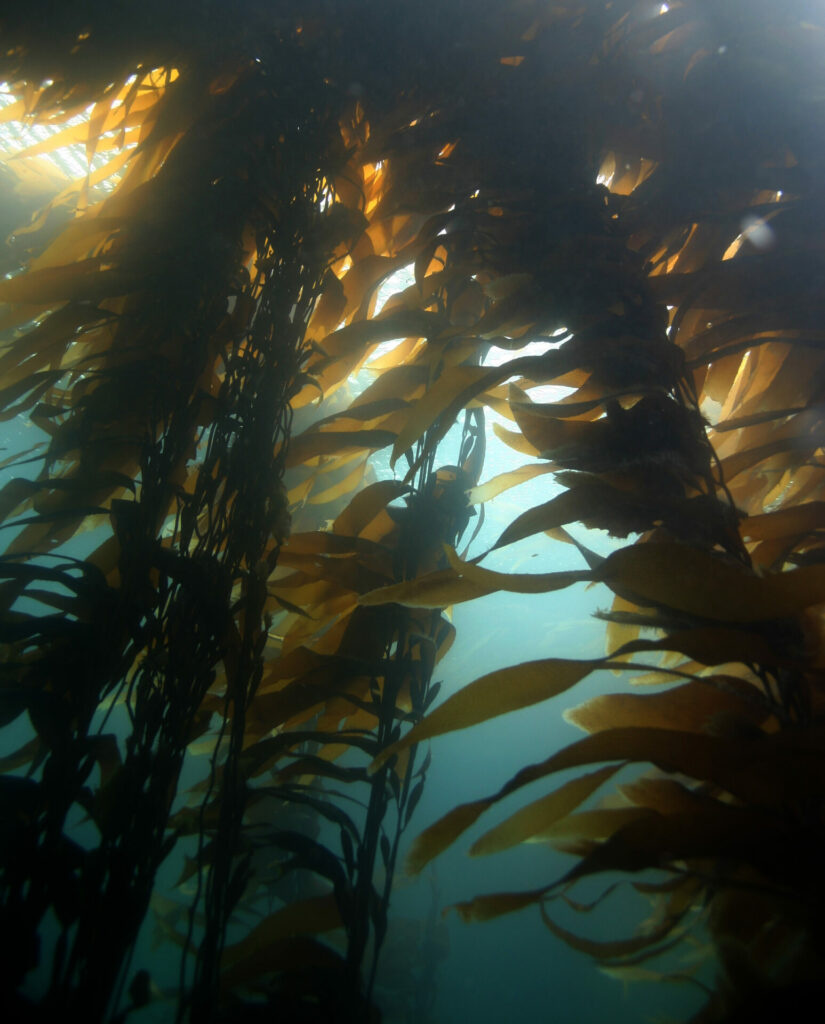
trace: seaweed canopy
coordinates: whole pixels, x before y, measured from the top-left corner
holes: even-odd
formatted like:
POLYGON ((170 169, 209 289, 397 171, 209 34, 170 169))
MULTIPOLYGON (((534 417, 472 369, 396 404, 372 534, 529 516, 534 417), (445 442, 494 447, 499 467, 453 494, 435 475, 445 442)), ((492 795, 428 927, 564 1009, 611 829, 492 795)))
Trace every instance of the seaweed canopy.
POLYGON ((405 8, 364 0, 348 5, 149 5, 115 20, 102 4, 50 15, 48 36, 36 2, 0 19, 6 124, 41 136, 3 162, 3 221, 15 226, 1 288, 0 403, 5 420, 25 417, 35 447, 9 453, 0 503, 9 542, 3 560, 3 725, 29 731, 2 763, 3 926, 17 937, 4 993, 18 1017, 68 1008, 117 1020, 152 996, 145 972, 126 973, 150 901, 163 935, 179 950, 178 1017, 238 1019, 262 1001, 298 1020, 368 1020, 400 841, 425 785, 422 741, 567 691, 596 667, 649 666, 648 682, 682 681, 652 696, 606 695, 569 714, 590 735, 429 827, 412 851, 419 868, 509 794, 560 769, 600 764, 478 838, 477 854, 533 839, 562 843, 579 857, 568 875, 535 892, 483 895, 460 909, 475 919, 538 903, 549 928, 621 974, 680 938, 694 918, 704 919, 723 971, 702 1019, 724 1019, 761 986, 804 985, 822 968, 820 916, 822 627, 821 300, 820 93, 822 26, 807 9, 734 2, 712 16, 696 4, 437 2, 405 8), (536 661, 486 676, 428 712, 438 690, 431 673, 454 637, 444 608, 500 589, 537 594, 585 580, 604 581, 616 594, 607 629, 609 661, 536 661), (640 538, 603 559, 581 546, 582 570, 540 575, 493 572, 457 548, 477 509, 519 482, 552 471, 566 490, 511 522, 495 548, 532 536, 563 543, 573 522, 640 538), (585 875, 663 868, 656 920, 638 935, 599 946, 558 926, 545 905, 585 875), (527 462, 481 484, 487 408, 511 422, 495 430, 527 462), (579 809, 625 763, 656 765, 603 808, 579 809), (172 895, 155 878, 172 856, 183 865, 172 895), (535 387, 553 382, 571 389, 561 402, 537 401, 535 387), (404 267, 406 284, 379 306, 378 289, 404 267), (27 978, 43 956, 49 981, 35 992, 27 978), (75 181, 66 176, 67 153, 90 169, 75 181), (491 345, 511 355, 501 366, 484 362, 491 345), (209 767, 181 782, 201 750, 209 767))

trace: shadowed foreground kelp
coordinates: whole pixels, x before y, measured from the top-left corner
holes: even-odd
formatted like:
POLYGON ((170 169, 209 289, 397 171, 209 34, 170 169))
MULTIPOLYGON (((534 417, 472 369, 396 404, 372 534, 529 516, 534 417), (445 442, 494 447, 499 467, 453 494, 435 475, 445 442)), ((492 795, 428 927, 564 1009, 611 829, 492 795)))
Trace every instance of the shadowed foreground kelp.
MULTIPOLYGON (((689 941, 704 943, 719 976, 697 1021, 735 1021, 815 984, 822 972, 823 658, 822 327, 825 23, 816 4, 792 3, 481 0, 142 4, 113 15, 111 5, 30 3, 0 15, 3 145, 0 222, 10 230, 0 285, 0 415, 10 424, 0 501, 3 532, 0 833, 5 1005, 16 1019, 51 1019, 58 1011, 118 1022, 158 998, 177 1019, 378 1020, 375 999, 400 839, 423 792, 429 758, 421 742, 568 691, 599 666, 636 672, 655 692, 603 695, 567 713, 589 735, 431 825, 412 847, 411 866, 421 868, 510 793, 566 767, 587 769, 475 839, 475 855, 538 840, 576 855, 568 874, 533 892, 489 894, 458 906, 465 919, 483 919, 536 903, 549 930, 620 978, 663 977, 645 961, 689 941), (493 592, 546 593, 586 580, 611 587, 606 660, 530 662, 487 675, 435 707, 434 669, 454 639, 444 608, 493 592), (457 544, 502 492, 549 471, 566 490, 523 512, 498 537, 497 552, 522 539, 577 545, 582 569, 545 575, 491 571, 457 544), (560 925, 553 905, 591 912, 570 893, 579 878, 658 869, 632 884, 655 902, 637 934, 596 943, 560 925), (160 991, 134 950, 150 908, 166 950, 179 959, 177 986, 160 991), (514 467, 482 484, 487 411, 514 455, 514 467), (629 541, 605 560, 564 529, 579 522, 629 541), (651 766, 597 805, 584 804, 625 765, 651 766), (176 886, 158 880, 170 862, 182 865, 176 886)), ((387 975, 401 993, 429 990, 441 949, 433 919, 387 975)), ((433 998, 407 1001, 409 1022, 432 1020, 433 998)))

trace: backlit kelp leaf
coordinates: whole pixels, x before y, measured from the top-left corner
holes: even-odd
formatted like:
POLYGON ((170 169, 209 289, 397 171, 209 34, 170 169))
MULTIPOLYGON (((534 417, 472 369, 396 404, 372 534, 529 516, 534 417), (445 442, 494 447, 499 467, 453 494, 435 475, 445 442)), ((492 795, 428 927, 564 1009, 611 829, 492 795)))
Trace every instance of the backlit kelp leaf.
POLYGON ((332 529, 334 534, 352 537, 357 537, 361 532, 387 504, 409 491, 409 485, 395 480, 384 480, 367 486, 357 493, 347 506, 335 519, 332 529))
POLYGON ((632 640, 623 644, 610 654, 610 658, 622 658, 638 652, 659 651, 678 652, 707 666, 723 664, 727 662, 758 663, 765 665, 786 663, 787 658, 784 652, 776 651, 760 633, 726 628, 704 627, 688 630, 678 630, 655 640, 632 640))
MULTIPOLYGON (((304 555, 292 554, 284 559, 282 564, 291 566, 301 570, 307 581, 313 578, 321 579, 357 593, 372 591, 384 584, 388 578, 392 578, 391 567, 386 560, 384 567, 378 567, 372 559, 372 564, 366 564, 355 554, 332 556, 308 554, 304 555)), ((277 581, 276 586, 282 581, 277 581)))
POLYGON ((825 567, 813 566, 758 577, 738 565, 727 562, 700 549, 671 543, 635 544, 612 553, 594 575, 622 596, 646 604, 658 604, 687 612, 698 617, 723 622, 748 622, 789 617, 810 606, 825 601, 825 567))
POLYGON ((758 725, 769 715, 769 709, 763 705, 761 694, 755 687, 742 681, 740 693, 734 692, 731 679, 724 690, 711 678, 674 687, 665 692, 651 695, 621 694, 605 694, 592 698, 583 705, 567 709, 564 713, 565 720, 589 733, 630 725, 689 731, 705 731, 717 716, 736 714, 758 725))
POLYGON ((443 318, 436 314, 417 310, 398 311, 389 316, 372 320, 361 320, 343 327, 326 337, 321 343, 321 347, 326 354, 333 358, 339 358, 354 352, 359 352, 368 346, 390 340, 411 337, 426 337, 444 326, 443 318))
POLYGON ((780 419, 785 420, 806 410, 803 406, 781 409, 773 409, 769 411, 745 416, 740 416, 734 419, 719 420, 712 428, 716 434, 732 430, 737 430, 780 419))
POLYGON ((624 958, 643 951, 649 951, 649 956, 658 955, 661 951, 660 944, 670 935, 674 928, 689 910, 683 907, 680 913, 667 916, 657 927, 629 939, 608 941, 587 939, 561 927, 551 919, 543 903, 540 903, 540 911, 544 924, 556 937, 561 939, 570 947, 599 959, 613 959, 624 958))
POLYGON ((96 301, 103 298, 125 295, 136 290, 141 282, 136 276, 127 272, 100 269, 100 258, 90 258, 62 266, 44 268, 0 281, 0 302, 43 305, 61 301, 77 300, 96 301))
POLYGON ((341 280, 333 271, 328 270, 323 280, 322 292, 311 317, 308 330, 308 336, 317 339, 328 336, 343 320, 346 307, 346 298, 341 280))
POLYGON ((555 846, 563 847, 574 842, 580 843, 606 839, 628 822, 635 821, 654 812, 644 807, 626 807, 622 808, 604 808, 579 812, 559 819, 534 837, 534 841, 546 841, 555 846))
POLYGON ((410 607, 431 608, 445 608, 451 605, 478 598, 495 591, 498 587, 481 585, 469 579, 462 578, 452 569, 437 571, 420 576, 413 580, 383 587, 361 595, 359 599, 359 605, 370 606, 395 603, 410 607))
POLYGON ((641 776, 643 777, 617 787, 622 795, 636 806, 654 811, 660 814, 687 813, 696 813, 705 807, 712 813, 716 811, 719 802, 712 798, 690 789, 673 779, 641 776))
POLYGON ((600 522, 609 521, 615 514, 615 504, 628 503, 635 504, 631 496, 603 486, 595 488, 579 485, 540 505, 532 507, 515 519, 504 531, 494 545, 494 549, 510 544, 539 532, 598 516, 600 522))
POLYGON ((722 466, 726 481, 731 481, 744 471, 776 455, 786 452, 795 452, 799 455, 806 451, 811 452, 817 447, 815 438, 808 436, 801 435, 776 440, 749 450, 739 451, 723 460, 722 466))
MULTIPOLYGON (((94 249, 105 239, 124 226, 126 222, 122 217, 99 216, 90 213, 70 223, 49 246, 28 265, 28 272, 64 266, 72 259, 92 258, 94 249)), ((75 307, 75 315, 80 311, 75 307)))
POLYGON ((592 794, 619 769, 621 765, 607 767, 575 779, 542 798, 527 805, 478 839, 470 849, 470 855, 484 855, 500 851, 526 841, 545 830, 556 821, 567 815, 592 794))
POLYGON ((399 398, 384 398, 376 401, 345 409, 332 414, 313 426, 313 430, 326 428, 327 424, 334 424, 337 430, 355 430, 366 429, 381 427, 392 429, 396 422, 403 418, 399 415, 409 407, 409 403, 399 398))
POLYGON ((64 146, 70 145, 80 142, 85 142, 89 132, 89 122, 82 122, 73 126, 67 127, 49 136, 41 141, 14 152, 8 159, 13 160, 31 158, 64 146))
POLYGON ((385 370, 349 405, 348 410, 355 410, 374 402, 389 399, 400 399, 407 403, 417 396, 427 381, 428 369, 425 365, 396 365, 385 370))
POLYGON ((343 275, 342 282, 346 303, 341 313, 342 319, 348 319, 354 312, 360 318, 365 317, 374 301, 375 293, 380 283, 396 270, 403 266, 403 257, 397 256, 369 255, 362 258, 343 275))
POLYGON ((301 556, 306 555, 322 554, 330 556, 344 556, 356 553, 365 559, 386 557, 386 549, 372 542, 350 534, 343 535, 326 531, 292 533, 282 547, 281 551, 288 556, 293 554, 301 556))
POLYGON ((499 591, 522 593, 546 593, 558 590, 579 582, 590 582, 593 577, 589 571, 572 571, 538 574, 509 574, 485 569, 473 563, 460 559, 453 549, 445 546, 445 550, 452 569, 457 574, 465 581, 488 593, 499 591))
POLYGON ((740 523, 740 532, 745 539, 764 540, 797 536, 825 527, 825 502, 815 501, 773 511, 765 514, 747 517, 740 523))
POLYGON ((472 504, 477 504, 489 501, 510 488, 553 470, 555 468, 552 464, 538 463, 524 466, 498 475, 490 480, 471 489, 468 493, 468 501, 472 504))
MULTIPOLYGON (((604 614, 607 621, 605 642, 607 653, 612 656, 612 652, 617 652, 615 656, 616 661, 630 660, 630 655, 620 653, 624 645, 633 641, 639 636, 640 626, 634 622, 627 621, 624 617, 639 612, 639 606, 615 593, 610 611, 604 614)), ((618 669, 613 668, 614 674, 618 674, 618 669)))
POLYGON ((483 812, 491 805, 488 798, 460 805, 417 836, 407 857, 406 864, 407 871, 412 874, 419 874, 427 864, 452 844, 458 837, 475 823, 483 812))
POLYGON ((510 405, 522 434, 536 450, 553 458, 565 458, 579 449, 583 452, 605 446, 608 430, 605 422, 571 422, 548 415, 542 411, 542 406, 523 400, 518 400, 513 396, 524 395, 511 384, 511 394, 510 405))
POLYGON ((700 781, 711 782, 745 801, 778 806, 794 785, 816 789, 821 783, 821 772, 817 756, 819 741, 813 739, 810 749, 798 741, 793 752, 762 732, 751 731, 744 735, 722 737, 662 728, 627 726, 598 732, 572 744, 545 760, 521 770, 502 788, 509 792, 556 771, 604 761, 621 760, 650 763, 666 772, 683 774, 700 781))
POLYGON ((357 461, 355 468, 337 483, 317 493, 313 492, 309 499, 309 504, 313 505, 326 504, 333 502, 342 497, 356 491, 367 470, 367 457, 357 461))
POLYGON ((533 445, 520 433, 509 431, 496 422, 492 423, 493 431, 498 438, 514 450, 524 454, 536 457, 540 456, 540 451, 533 445))
POLYGON ((371 765, 371 772, 378 770, 390 757, 414 744, 451 731, 462 729, 505 713, 535 704, 560 694, 574 685, 601 663, 597 661, 580 661, 556 659, 544 659, 527 662, 493 672, 479 678, 451 696, 414 727, 400 740, 388 747, 371 765))
POLYGON ((527 892, 496 893, 477 897, 472 900, 455 904, 448 908, 456 911, 465 923, 487 921, 503 915, 517 911, 534 904, 539 903, 547 897, 554 886, 548 886, 527 892))
POLYGON ((502 378, 502 371, 478 366, 456 366, 444 372, 426 391, 424 396, 412 409, 394 444, 391 459, 391 465, 395 464, 400 455, 411 447, 428 428, 442 415, 450 420, 476 395, 502 378))
POLYGON ((332 455, 340 452, 367 451, 374 451, 392 444, 396 437, 395 433, 385 430, 376 429, 360 431, 307 431, 291 440, 286 459, 287 467, 298 466, 310 459, 322 455, 332 455))

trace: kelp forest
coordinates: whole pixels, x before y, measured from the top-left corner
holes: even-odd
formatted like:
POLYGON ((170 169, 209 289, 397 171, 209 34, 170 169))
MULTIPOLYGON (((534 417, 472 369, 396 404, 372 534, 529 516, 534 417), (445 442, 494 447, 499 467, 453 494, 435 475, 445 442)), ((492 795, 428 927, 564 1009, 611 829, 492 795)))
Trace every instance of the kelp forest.
MULTIPOLYGON (((378 1004, 383 952, 399 879, 430 870, 455 842, 492 857, 523 843, 566 854, 541 885, 495 885, 467 900, 444 887, 422 922, 542 918, 548 960, 565 944, 618 978, 680 981, 702 989, 695 1024, 768 1020, 820 985, 825 963, 825 208, 825 9, 814 0, 225 0, 50 3, 28 0, 0 13, 0 400, 2 459, 0 848, 5 1021, 167 1021, 434 1022, 434 956, 410 940, 406 995, 378 1004), (523 601, 595 584, 605 589, 602 656, 524 660, 513 637, 508 663, 457 689, 438 671, 442 657, 473 639, 454 625, 452 608, 501 591, 523 601), (547 701, 581 733, 489 788, 484 778, 436 821, 421 815, 429 774, 453 733, 547 701), (522 503, 490 543, 479 543, 499 501, 543 476, 558 487, 548 501, 522 503), (149 926, 177 981, 162 988, 135 945, 149 926), (610 916, 609 895, 617 886, 644 895, 650 914, 610 916), (576 685, 603 670, 611 688, 581 703, 576 685), (484 469, 489 438, 508 447, 505 468, 484 469), (525 566, 507 551, 529 537, 537 556, 525 566), (498 804, 537 783, 509 816, 498 804)), ((523 628, 540 633, 547 623, 526 611, 523 628)))

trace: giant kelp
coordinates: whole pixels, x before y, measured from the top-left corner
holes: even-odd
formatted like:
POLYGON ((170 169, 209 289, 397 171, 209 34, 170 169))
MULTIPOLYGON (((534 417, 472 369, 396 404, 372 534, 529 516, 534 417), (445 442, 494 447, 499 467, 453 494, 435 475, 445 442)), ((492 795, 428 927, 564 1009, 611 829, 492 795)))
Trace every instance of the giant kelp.
MULTIPOLYGON (((700 907, 726 972, 705 1016, 717 1020, 748 996, 754 977, 769 987, 807 983, 821 964, 816 863, 821 841, 821 620, 820 220, 822 17, 803 2, 775 11, 759 4, 463 2, 402 6, 361 2, 145 6, 125 16, 95 3, 42 20, 36 3, 0 19, 0 72, 17 98, 3 116, 58 126, 84 110, 87 117, 6 160, 2 188, 14 234, 4 278, 0 396, 5 419, 27 415, 43 439, 0 492, 10 542, 3 560, 3 723, 28 715, 33 738, 3 762, 3 915, 18 939, 7 977, 15 988, 38 963, 38 938, 57 921, 43 1012, 75 1006, 97 1019, 123 1010, 124 973, 161 866, 177 844, 187 852, 178 904, 154 901, 165 936, 181 948, 179 1015, 252 1014, 251 993, 294 1019, 367 1019, 400 841, 425 784, 419 742, 566 691, 602 664, 623 671, 641 654, 654 682, 684 680, 654 696, 606 695, 569 714, 590 735, 436 823, 417 840, 412 862, 421 867, 503 797, 562 768, 608 763, 536 801, 475 842, 479 854, 538 837, 579 854, 568 876, 534 892, 483 896, 460 909, 470 919, 538 903, 549 928, 619 972, 671 944, 700 907), (607 629, 610 660, 533 662, 488 675, 433 709, 432 670, 453 639, 443 608, 501 589, 537 594, 583 580, 604 581, 616 594, 607 629), (582 570, 541 575, 493 572, 455 548, 484 501, 546 470, 567 490, 517 517, 495 547, 540 534, 580 544, 582 570), (660 901, 655 923, 639 935, 599 946, 559 926, 545 905, 588 874, 654 867, 673 877, 645 887, 660 901), (50 197, 26 224, 44 153, 71 142, 108 162, 50 197), (532 461, 482 485, 486 408, 513 422, 497 434, 532 461), (576 810, 614 774, 614 762, 656 765, 605 808, 576 810), (564 531, 577 521, 636 541, 602 559, 564 531), (193 742, 211 750, 209 771, 182 806, 181 768, 193 742), (530 389, 553 382, 571 389, 566 399, 537 402, 530 389), (379 307, 379 288, 405 266, 413 276, 379 307), (370 453, 387 451, 395 479, 374 479, 370 453), (70 824, 80 808, 97 837, 81 844, 70 824), (90 555, 79 559, 68 541, 91 528, 90 555), (499 366, 484 363, 491 346, 513 354, 499 366), (268 905, 263 921, 227 933, 268 905), (111 730, 121 712, 129 724, 121 740, 111 730), (457 451, 441 444, 459 421, 457 451)), ((149 997, 141 974, 129 988, 133 1007, 149 997)))

